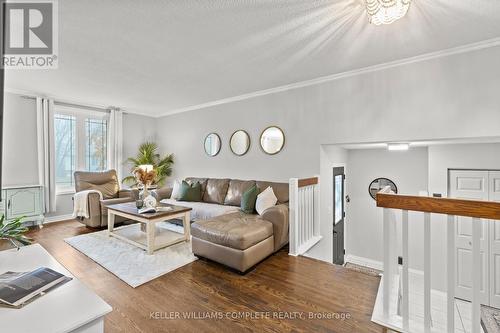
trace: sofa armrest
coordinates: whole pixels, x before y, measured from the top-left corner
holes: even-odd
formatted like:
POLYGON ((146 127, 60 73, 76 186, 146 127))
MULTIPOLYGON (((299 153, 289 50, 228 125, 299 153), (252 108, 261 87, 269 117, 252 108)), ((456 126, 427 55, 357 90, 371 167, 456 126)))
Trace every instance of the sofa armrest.
POLYGON ((101 213, 100 196, 99 194, 94 192, 95 193, 89 193, 87 197, 87 201, 89 213, 89 218, 85 220, 85 224, 90 227, 100 227, 101 225, 101 213))
POLYGON ((120 198, 113 198, 100 200, 100 204, 103 206, 107 206, 121 203, 125 203, 134 201, 132 197, 124 197, 120 198))
POLYGON ((264 219, 272 223, 273 227, 274 245, 274 250, 277 251, 289 242, 289 208, 287 204, 281 204, 269 208, 264 211, 261 216, 264 219))
POLYGON ((155 189, 157 196, 157 200, 160 201, 164 199, 169 199, 171 196, 173 188, 165 186, 166 187, 162 187, 156 190, 155 189))
POLYGON ((125 198, 129 197, 133 199, 134 201, 139 199, 139 190, 137 189, 120 189, 118 193, 118 198, 125 198))

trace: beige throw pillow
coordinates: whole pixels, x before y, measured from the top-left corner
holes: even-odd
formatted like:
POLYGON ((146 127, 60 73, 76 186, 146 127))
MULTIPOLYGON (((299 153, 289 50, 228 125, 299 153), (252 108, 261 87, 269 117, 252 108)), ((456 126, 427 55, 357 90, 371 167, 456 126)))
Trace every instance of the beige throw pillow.
POLYGON ((180 195, 181 180, 175 180, 173 184, 172 192, 171 197, 171 199, 178 200, 180 195))
POLYGON ((269 186, 262 192, 258 195, 256 200, 255 207, 255 208, 259 215, 263 215, 261 214, 267 209, 276 205, 277 201, 277 198, 274 193, 273 189, 269 186))

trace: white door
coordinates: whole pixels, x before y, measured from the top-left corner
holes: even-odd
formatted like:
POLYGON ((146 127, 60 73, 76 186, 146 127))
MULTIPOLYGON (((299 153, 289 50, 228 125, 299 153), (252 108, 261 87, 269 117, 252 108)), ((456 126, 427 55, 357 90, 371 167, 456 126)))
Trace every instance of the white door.
MULTIPOLYGON (((500 221, 490 220, 490 294, 490 306, 500 308, 500 221)), ((500 202, 500 171, 489 171, 489 200, 500 202)))
MULTIPOLYGON (((457 217, 455 245, 456 264, 456 297, 471 301, 472 295, 472 219, 465 217, 457 217)), ((483 200, 487 201, 489 197, 489 171, 455 170, 449 170, 449 189, 448 196, 452 198, 483 200)), ((480 288, 481 302, 484 304, 489 305, 489 224, 489 220, 482 220, 482 226, 480 250, 481 254, 481 290, 480 288)))

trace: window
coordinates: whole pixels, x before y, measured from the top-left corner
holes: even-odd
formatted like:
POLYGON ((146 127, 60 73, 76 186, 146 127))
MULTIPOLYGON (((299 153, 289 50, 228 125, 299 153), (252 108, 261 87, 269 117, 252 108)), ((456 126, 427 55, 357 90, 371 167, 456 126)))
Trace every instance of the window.
POLYGON ((87 118, 85 121, 85 130, 86 134, 85 147, 85 152, 86 170, 91 171, 101 171, 106 169, 107 140, 107 119, 99 119, 87 118))
POLYGON ((56 106, 54 121, 55 153, 55 162, 56 188, 58 193, 74 191, 74 172, 78 170, 91 171, 104 171, 107 167, 107 133, 108 115, 107 113, 57 105, 56 106))
POLYGON ((343 175, 336 175, 335 178, 335 224, 336 224, 342 220, 343 216, 343 175))
POLYGON ((56 114, 54 118, 55 150, 55 174, 57 187, 73 188, 73 172, 75 171, 76 149, 76 118, 73 116, 60 114, 56 114))

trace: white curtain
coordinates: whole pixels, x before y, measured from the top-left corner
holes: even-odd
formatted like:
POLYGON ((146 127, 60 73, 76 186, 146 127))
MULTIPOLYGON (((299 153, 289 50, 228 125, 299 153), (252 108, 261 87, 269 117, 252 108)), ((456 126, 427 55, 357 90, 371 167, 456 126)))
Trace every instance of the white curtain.
POLYGON ((54 101, 49 99, 41 98, 36 98, 37 114, 37 130, 38 152, 38 160, 39 182, 44 188, 44 198, 45 212, 54 212, 56 209, 56 196, 55 173, 55 164, 54 129, 54 101))
POLYGON ((123 112, 119 109, 113 107, 110 111, 110 115, 108 129, 108 138, 107 153, 108 169, 115 169, 117 173, 120 182, 122 178, 123 149, 123 112))

